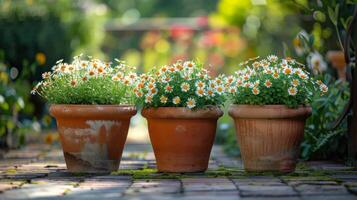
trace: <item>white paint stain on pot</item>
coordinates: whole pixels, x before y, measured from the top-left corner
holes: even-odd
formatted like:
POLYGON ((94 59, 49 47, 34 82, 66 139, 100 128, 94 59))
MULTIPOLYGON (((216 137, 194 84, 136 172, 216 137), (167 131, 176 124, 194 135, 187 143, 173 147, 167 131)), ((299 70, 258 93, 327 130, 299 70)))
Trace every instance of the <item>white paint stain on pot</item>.
POLYGON ((102 127, 106 128, 105 129, 105 133, 108 134, 114 125, 115 126, 119 127, 121 126, 121 122, 108 120, 89 120, 85 122, 89 125, 89 128, 79 129, 81 128, 64 128, 62 132, 65 137, 68 138, 73 138, 74 140, 82 137, 89 136, 98 136, 102 127))
POLYGON ((186 131, 186 127, 182 125, 177 125, 175 129, 177 134, 178 132, 179 134, 187 132, 186 131))
POLYGON ((112 160, 108 160, 108 149, 107 144, 100 144, 97 142, 91 142, 90 138, 98 137, 104 126, 106 137, 107 137, 114 125, 119 128, 121 126, 121 122, 108 120, 89 120, 85 123, 88 124, 89 128, 80 129, 72 128, 65 128, 61 131, 64 137, 79 145, 82 144, 82 148, 81 151, 76 153, 72 152, 67 152, 70 154, 81 160, 85 161, 89 163, 96 168, 107 168, 116 163, 112 160))

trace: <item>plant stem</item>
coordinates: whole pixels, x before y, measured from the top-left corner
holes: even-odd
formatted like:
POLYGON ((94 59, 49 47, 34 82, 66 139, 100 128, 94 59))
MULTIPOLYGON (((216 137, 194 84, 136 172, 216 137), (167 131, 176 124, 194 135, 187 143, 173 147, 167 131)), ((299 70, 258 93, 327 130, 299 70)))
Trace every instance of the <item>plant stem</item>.
POLYGON ((335 27, 336 31, 339 44, 340 47, 343 52, 344 52, 344 49, 341 38, 338 28, 338 27, 336 24, 335 27))

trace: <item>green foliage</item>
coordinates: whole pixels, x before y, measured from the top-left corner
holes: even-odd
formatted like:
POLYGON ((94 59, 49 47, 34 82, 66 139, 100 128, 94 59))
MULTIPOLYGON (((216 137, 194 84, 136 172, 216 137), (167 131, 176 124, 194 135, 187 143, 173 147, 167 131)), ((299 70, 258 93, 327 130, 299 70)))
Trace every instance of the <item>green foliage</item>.
MULTIPOLYGON (((84 1, 76 0, 72 1, 62 0, 51 1, 45 0, 24 1, 0 0, 0 49, 6 50, 5 59, 6 64, 16 67, 21 71, 23 67, 28 67, 23 63, 35 63, 39 66, 44 66, 49 63, 54 63, 59 56, 68 60, 74 51, 79 51, 92 54, 98 54, 98 46, 101 42, 103 35, 102 29, 105 10, 101 9, 100 5, 92 1, 86 1, 86 6, 83 6, 84 1)), ((45 70, 37 67, 38 76, 45 70)))
POLYGON ((342 159, 346 154, 347 146, 346 148, 347 140, 346 136, 347 128, 347 124, 346 120, 339 126, 335 129, 331 129, 332 124, 340 115, 349 98, 349 88, 347 82, 335 81, 328 75, 325 75, 325 80, 330 88, 327 94, 323 96, 315 95, 311 105, 313 109, 312 116, 307 120, 306 124, 304 141, 301 146, 302 150, 302 158, 307 159, 312 159, 316 158, 325 159, 329 159, 333 158, 342 159))
POLYGON ((158 69, 154 69, 146 75, 142 76, 142 81, 136 86, 136 96, 138 97, 138 101, 145 107, 186 107, 190 109, 197 109, 212 105, 216 105, 219 106, 223 104, 225 99, 224 97, 225 89, 223 77, 212 78, 208 75, 208 71, 204 69, 202 65, 191 61, 183 62, 179 61, 169 66, 164 66, 158 69))
POLYGON ((309 15, 315 20, 309 20, 303 23, 303 27, 306 31, 314 35, 315 39, 313 47, 320 52, 323 53, 329 50, 339 49, 343 50, 342 45, 342 38, 348 27, 351 21, 356 0, 343 0, 339 1, 323 0, 318 1, 302 1, 301 4, 296 4, 304 9, 299 10, 300 13, 304 15, 309 15))
POLYGON ((273 55, 259 61, 255 59, 251 59, 243 63, 242 66, 246 66, 245 69, 237 71, 234 80, 231 84, 230 95, 235 104, 267 105, 273 105, 277 104, 282 105, 286 105, 289 107, 296 107, 309 104, 312 100, 312 96, 320 90, 323 92, 327 92, 327 87, 320 81, 316 82, 311 78, 309 77, 309 73, 302 69, 300 64, 292 59, 280 59, 276 56, 273 55))
POLYGON ((0 147, 14 147, 20 145, 22 145, 24 141, 25 131, 30 129, 26 126, 18 119, 18 113, 24 109, 24 101, 22 97, 18 94, 13 84, 10 79, 7 68, 4 64, 0 62, 0 147), (11 138, 11 141, 8 141, 8 138, 11 138), (16 137, 17 141, 13 141, 16 137))
POLYGON ((123 63, 119 61, 118 65, 114 67, 111 67, 110 63, 105 63, 97 59, 86 60, 76 56, 71 64, 63 63, 60 60, 53 68, 53 72, 47 72, 43 74, 44 81, 41 81, 34 89, 31 93, 37 93, 53 104, 134 104, 134 94, 131 87, 135 82, 137 77, 135 73, 130 73, 131 69, 123 63))
MULTIPOLYGON (((299 17, 295 16, 294 11, 297 9, 291 6, 291 1, 262 1, 240 0, 220 0, 217 6, 217 11, 211 15, 212 21, 224 25, 232 25, 240 28, 242 32, 243 37, 249 39, 249 49, 250 57, 257 55, 263 55, 273 51, 280 49, 283 41, 289 41, 299 29, 299 17)), ((279 52, 280 56, 283 52, 279 52)))
POLYGON ((117 82, 112 81, 110 77, 96 78, 92 78, 84 82, 80 82, 77 86, 73 87, 70 83, 74 78, 70 75, 66 75, 54 80, 51 86, 47 90, 42 93, 49 102, 53 104, 132 104, 132 102, 126 94, 127 91, 130 91, 128 87, 123 84, 115 83, 117 82))

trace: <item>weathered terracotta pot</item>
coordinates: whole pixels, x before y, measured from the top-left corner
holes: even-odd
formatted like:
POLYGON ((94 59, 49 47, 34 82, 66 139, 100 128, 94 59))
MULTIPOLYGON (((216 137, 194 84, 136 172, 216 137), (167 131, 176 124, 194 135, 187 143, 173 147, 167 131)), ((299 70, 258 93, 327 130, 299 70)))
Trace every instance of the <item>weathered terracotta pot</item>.
POLYGON ((229 115, 235 120, 236 131, 245 170, 249 171, 258 172, 268 171, 289 172, 294 171, 299 153, 300 144, 303 138, 305 121, 307 117, 311 114, 311 107, 305 107, 301 106, 296 109, 292 109, 288 108, 284 105, 267 105, 263 106, 253 105, 232 105, 229 110, 229 115))
POLYGON ((114 171, 118 169, 123 149, 127 135, 131 117, 136 114, 136 108, 132 106, 106 105, 52 105, 50 108, 50 114, 56 118, 61 143, 68 171, 73 172, 83 172, 88 173, 107 172, 114 171))
POLYGON ((214 107, 193 111, 186 108, 162 107, 154 109, 156 108, 143 109, 142 114, 147 119, 150 138, 156 159, 158 170, 161 172, 200 172, 205 171, 208 167, 209 159, 215 136, 217 123, 218 118, 224 114, 218 107, 214 107))
POLYGON ((334 51, 332 50, 327 52, 327 58, 331 63, 332 65, 337 71, 339 79, 345 81, 346 79, 346 67, 347 65, 345 60, 344 53, 343 51, 334 51))

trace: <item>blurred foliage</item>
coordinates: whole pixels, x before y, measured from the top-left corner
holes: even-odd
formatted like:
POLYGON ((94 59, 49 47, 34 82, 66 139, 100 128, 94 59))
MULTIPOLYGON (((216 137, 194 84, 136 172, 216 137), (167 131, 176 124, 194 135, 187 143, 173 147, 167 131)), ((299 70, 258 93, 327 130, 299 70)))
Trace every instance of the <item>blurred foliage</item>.
POLYGON ((25 127, 34 126, 38 129, 38 122, 32 121, 34 117, 43 117, 41 124, 47 124, 52 123, 47 114, 43 116, 45 107, 43 101, 36 97, 29 95, 34 82, 41 77, 41 73, 47 70, 59 57, 68 58, 79 52, 84 52, 96 55, 100 54, 100 45, 104 36, 104 22, 107 10, 105 5, 92 1, 76 0, 72 1, 62 0, 0 0, 0 35, 1 71, 2 77, 7 77, 7 82, 2 82, 1 89, 1 96, 3 100, 1 111, 0 139, 6 146, 13 146, 9 140, 9 137, 19 138, 23 143, 25 136, 25 127))
POLYGON ((329 75, 325 75, 324 82, 328 85, 329 89, 328 93, 322 96, 316 95, 314 100, 311 105, 313 109, 312 116, 307 120, 306 124, 304 141, 301 146, 302 150, 302 159, 341 159, 347 156, 347 138, 346 134, 347 130, 347 124, 345 119, 336 129, 331 129, 333 123, 340 115, 349 99, 349 88, 347 82, 336 81, 329 75))
POLYGON ((140 17, 144 18, 149 17, 189 17, 206 15, 211 12, 215 10, 216 6, 218 0, 196 0, 193 2, 190 0, 169 0, 171 1, 163 0, 132 0, 128 1, 114 0, 99 0, 103 3, 106 4, 110 11, 110 17, 120 17, 124 18, 129 17, 140 17))
POLYGON ((0 49, 5 50, 5 62, 10 65, 21 69, 25 61, 29 63, 36 63, 40 66, 45 66, 52 65, 59 57, 68 59, 74 53, 82 52, 96 55, 100 52, 98 46, 100 44, 104 34, 103 27, 106 11, 105 5, 98 4, 93 1, 73 0, 75 1, 59 0, 54 1, 52 0, 0 0, 0 49))
POLYGON ((204 23, 200 24, 202 30, 198 31, 193 30, 189 27, 183 26, 173 26, 168 30, 151 30, 141 33, 136 32, 130 35, 123 34, 124 36, 118 39, 109 35, 106 39, 111 41, 103 44, 111 57, 121 54, 121 59, 126 60, 130 65, 139 66, 140 71, 148 71, 153 67, 173 63, 178 60, 198 60, 206 65, 210 67, 210 71, 214 74, 221 72, 228 71, 230 68, 224 66, 236 65, 240 58, 241 53, 247 48, 247 43, 244 38, 240 37, 240 31, 238 28, 230 27, 223 29, 211 29, 205 22, 206 18, 201 18, 204 23), (119 41, 122 45, 118 47, 114 45, 119 41), (136 40, 136 36, 140 37, 136 40), (131 35, 136 35, 135 38, 131 35))
POLYGON ((296 15, 296 7, 293 6, 285 1, 280 1, 268 0, 264 1, 252 0, 221 0, 218 4, 216 12, 211 15, 210 21, 217 26, 223 26, 232 25, 241 28, 243 37, 247 39, 249 44, 250 53, 255 55, 267 55, 272 54, 283 55, 283 42, 289 41, 300 29, 299 26, 299 19, 296 15))
MULTIPOLYGON (((330 64, 326 71, 322 74, 317 76, 323 76, 329 87, 329 93, 324 96, 317 96, 311 105, 313 109, 312 116, 308 119, 305 131, 305 136, 304 141, 301 146, 303 159, 341 159, 346 158, 347 152, 347 120, 345 120, 336 128, 332 130, 332 123, 339 117, 348 101, 349 97, 349 87, 348 83, 336 79, 336 70, 330 64)), ((319 54, 325 55, 329 50, 337 50, 344 51, 342 44, 348 26, 351 21, 354 6, 357 2, 353 0, 333 1, 329 0, 313 1, 305 1, 301 0, 296 2, 301 8, 300 13, 308 17, 302 18, 311 20, 302 20, 303 29, 293 41, 296 55, 308 63, 311 62, 312 55, 319 54)), ((323 56, 316 62, 319 64, 326 63, 323 56)))
POLYGON ((348 24, 351 22, 352 18, 353 10, 354 6, 357 2, 356 0, 321 0, 317 1, 299 0, 293 0, 294 4, 299 7, 298 11, 302 17, 301 18, 301 24, 303 29, 307 32, 312 35, 313 39, 313 43, 312 47, 320 52, 324 54, 329 50, 337 50, 335 49, 343 50, 342 46, 341 41, 345 35, 348 24))
POLYGON ((28 121, 21 121, 19 117, 19 113, 24 109, 25 105, 23 98, 18 94, 16 88, 12 82, 10 73, 14 73, 12 70, 12 72, 7 68, 3 62, 1 62, 3 55, 0 55, 0 148, 9 147, 15 147, 23 144, 25 140, 25 132, 28 131, 32 123, 28 121))

